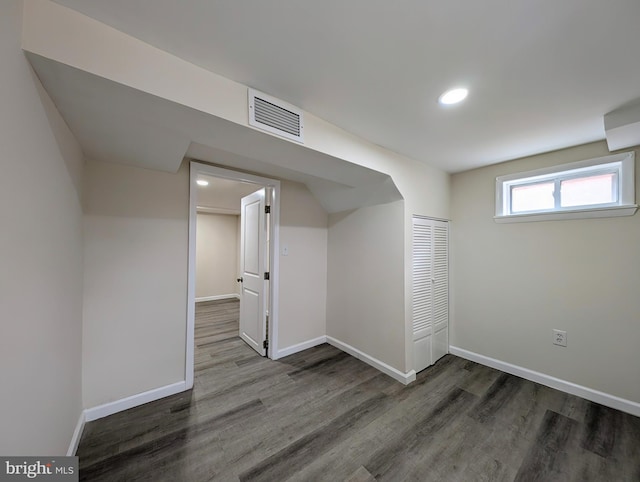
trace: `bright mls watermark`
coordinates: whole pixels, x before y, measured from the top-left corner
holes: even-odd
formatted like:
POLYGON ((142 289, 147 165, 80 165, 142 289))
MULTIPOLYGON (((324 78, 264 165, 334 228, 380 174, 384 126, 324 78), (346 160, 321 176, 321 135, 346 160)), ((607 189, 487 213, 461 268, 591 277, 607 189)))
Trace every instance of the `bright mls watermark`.
POLYGON ((58 482, 76 482, 79 480, 78 467, 78 457, 0 457, 0 482, 11 481, 19 481, 36 480, 58 482))

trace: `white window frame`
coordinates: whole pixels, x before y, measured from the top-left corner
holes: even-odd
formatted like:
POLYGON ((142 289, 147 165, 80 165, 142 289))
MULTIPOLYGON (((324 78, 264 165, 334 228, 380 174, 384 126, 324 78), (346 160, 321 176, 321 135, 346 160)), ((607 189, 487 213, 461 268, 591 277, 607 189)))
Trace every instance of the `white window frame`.
POLYGON ((499 223, 543 221, 552 220, 628 216, 633 215, 639 206, 635 202, 635 152, 624 153, 565 164, 546 168, 500 176, 496 178, 496 208, 494 220, 499 223), (615 173, 614 197, 616 202, 568 207, 560 207, 560 183, 567 180, 610 173, 615 173), (512 213, 511 208, 511 193, 513 187, 543 183, 555 182, 555 191, 554 195, 555 205, 552 209, 512 213))

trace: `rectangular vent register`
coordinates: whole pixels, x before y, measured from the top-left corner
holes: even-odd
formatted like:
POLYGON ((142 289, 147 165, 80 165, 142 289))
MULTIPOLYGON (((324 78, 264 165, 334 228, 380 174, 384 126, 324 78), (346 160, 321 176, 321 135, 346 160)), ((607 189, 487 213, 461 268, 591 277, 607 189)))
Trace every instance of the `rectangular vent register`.
POLYGON ((255 127, 297 142, 303 143, 303 111, 285 102, 252 89, 248 89, 249 105, 249 124, 255 127))

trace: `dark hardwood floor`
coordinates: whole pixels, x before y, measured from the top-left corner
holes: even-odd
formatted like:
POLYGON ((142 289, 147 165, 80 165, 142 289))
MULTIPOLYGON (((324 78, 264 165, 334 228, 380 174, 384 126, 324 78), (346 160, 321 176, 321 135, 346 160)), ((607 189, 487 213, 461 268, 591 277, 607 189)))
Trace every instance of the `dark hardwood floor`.
POLYGON ((326 344, 277 361, 262 358, 238 338, 238 303, 234 301, 198 303, 196 316, 195 389, 86 424, 79 448, 80 479, 90 481, 347 481, 356 482, 376 480, 397 481, 640 481, 640 419, 451 355, 419 374, 416 382, 406 387, 358 360, 326 344))

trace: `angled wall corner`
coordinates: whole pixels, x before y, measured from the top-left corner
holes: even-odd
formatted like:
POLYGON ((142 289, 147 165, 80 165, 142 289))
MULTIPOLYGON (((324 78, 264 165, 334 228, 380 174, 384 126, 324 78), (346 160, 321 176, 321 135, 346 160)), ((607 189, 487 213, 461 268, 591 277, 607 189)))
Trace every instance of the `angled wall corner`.
POLYGON ((640 98, 629 103, 604 115, 604 121, 605 133, 608 147, 610 151, 618 150, 640 145, 640 98))

